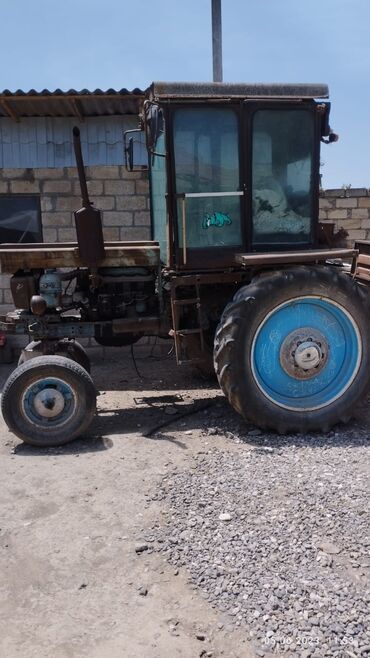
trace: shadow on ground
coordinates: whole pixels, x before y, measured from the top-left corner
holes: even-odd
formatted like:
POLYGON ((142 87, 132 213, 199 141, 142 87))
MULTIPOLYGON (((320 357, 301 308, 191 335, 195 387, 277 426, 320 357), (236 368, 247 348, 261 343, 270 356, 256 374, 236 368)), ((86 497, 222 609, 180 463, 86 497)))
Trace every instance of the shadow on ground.
MULTIPOLYGON (((129 348, 103 350, 94 348, 88 352, 93 365, 92 375, 97 388, 102 393, 98 397, 98 414, 89 431, 88 435, 56 449, 39 449, 20 444, 16 446, 17 454, 26 456, 40 454, 52 450, 54 454, 75 454, 104 451, 112 447, 112 439, 124 441, 127 434, 138 434, 150 441, 169 441, 184 451, 192 437, 184 433, 190 430, 199 431, 209 436, 208 444, 212 445, 212 435, 224 435, 231 440, 258 449, 278 449, 285 446, 328 448, 339 446, 359 446, 368 444, 370 432, 369 401, 358 408, 357 419, 344 426, 340 424, 326 434, 312 433, 305 435, 294 434, 282 436, 270 431, 257 432, 256 427, 244 421, 230 406, 222 394, 216 382, 196 375, 190 367, 178 367, 172 355, 154 356, 151 349, 139 349, 134 362, 129 348)), ((15 366, 0 366, 0 385, 15 366)))

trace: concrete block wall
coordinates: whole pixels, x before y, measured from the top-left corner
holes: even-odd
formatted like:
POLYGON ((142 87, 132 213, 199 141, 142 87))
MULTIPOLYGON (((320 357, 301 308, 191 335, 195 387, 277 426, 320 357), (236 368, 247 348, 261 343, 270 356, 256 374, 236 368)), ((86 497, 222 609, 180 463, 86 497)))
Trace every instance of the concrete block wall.
MULTIPOLYGON (((87 184, 91 200, 97 208, 102 210, 104 238, 109 241, 126 240, 141 240, 150 239, 149 185, 147 171, 127 172, 124 166, 90 166, 86 168, 87 184)), ((41 212, 44 243, 76 241, 73 212, 81 207, 81 196, 76 167, 63 167, 65 168, 23 169, 0 169, 0 194, 35 194, 40 196, 41 212)), ((9 275, 0 274, 0 305, 12 304, 9 286, 9 275)))
MULTIPOLYGON (((106 240, 139 240, 150 239, 149 187, 147 171, 127 172, 124 166, 91 166, 86 168, 90 196, 96 207, 102 210, 104 235, 106 240)), ((0 194, 36 194, 40 196, 44 242, 59 242, 74 241, 76 237, 73 214, 81 205, 81 199, 77 171, 73 166, 64 168, 24 169, 0 169, 0 194)), ((336 231, 342 228, 348 232, 348 245, 359 239, 370 239, 370 188, 350 188, 348 189, 330 189, 322 192, 320 198, 320 222, 334 223, 336 231)), ((0 274, 0 305, 12 305, 8 275, 0 274)))
POLYGON ((364 188, 350 188, 348 189, 332 189, 326 190, 321 193, 319 205, 320 209, 319 219, 324 223, 334 223, 336 232, 342 228, 348 233, 347 242, 349 246, 353 245, 355 240, 370 239, 370 189, 364 188))

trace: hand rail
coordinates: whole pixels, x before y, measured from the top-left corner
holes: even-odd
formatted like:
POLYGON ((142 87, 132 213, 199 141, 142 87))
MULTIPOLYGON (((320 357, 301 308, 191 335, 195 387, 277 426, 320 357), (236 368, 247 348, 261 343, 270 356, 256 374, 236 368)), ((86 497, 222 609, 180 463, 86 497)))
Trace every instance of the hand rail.
POLYGON ((213 197, 221 197, 240 196, 244 196, 244 191, 236 191, 232 192, 208 192, 202 193, 204 192, 196 193, 181 193, 175 194, 175 198, 190 198, 213 197))

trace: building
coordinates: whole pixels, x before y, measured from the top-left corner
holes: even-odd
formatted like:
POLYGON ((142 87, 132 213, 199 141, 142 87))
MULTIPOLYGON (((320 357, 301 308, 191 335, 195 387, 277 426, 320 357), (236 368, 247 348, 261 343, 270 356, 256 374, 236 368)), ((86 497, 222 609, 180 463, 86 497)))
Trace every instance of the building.
MULTIPOLYGON (((79 125, 91 199, 103 212, 103 229, 106 240, 150 239, 149 186, 147 172, 147 155, 143 143, 136 143, 135 162, 142 166, 138 171, 127 173, 124 163, 123 131, 137 127, 139 109, 144 93, 141 89, 62 91, 58 89, 54 91, 4 91, 0 93, 0 242, 63 242, 76 240, 73 212, 81 206, 80 189, 75 165, 72 140, 72 127, 79 125)), ((341 189, 325 191, 320 201, 320 221, 335 224, 335 229, 343 228, 347 232, 350 244, 357 239, 370 239, 370 189, 341 189)), ((0 306, 12 305, 8 276, 0 273, 0 306)))
MULTIPOLYGON (((129 90, 57 91, 0 92, 0 242, 63 242, 76 240, 73 214, 81 205, 81 195, 73 151, 72 130, 74 125, 79 125, 91 201, 103 211, 103 229, 106 240, 148 239, 150 234, 149 194, 146 151, 143 144, 136 143, 135 162, 142 166, 140 170, 128 173, 124 164, 123 131, 137 127, 139 107, 144 93, 139 89, 129 90)), ((0 305, 12 304, 8 275, 0 275, 0 305)))

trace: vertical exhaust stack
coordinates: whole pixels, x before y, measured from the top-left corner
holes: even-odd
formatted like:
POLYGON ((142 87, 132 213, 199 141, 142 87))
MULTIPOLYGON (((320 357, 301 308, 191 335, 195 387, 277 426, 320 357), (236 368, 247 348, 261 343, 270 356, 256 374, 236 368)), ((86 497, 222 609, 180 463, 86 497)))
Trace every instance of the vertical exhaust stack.
POLYGON ((81 191, 82 201, 83 207, 74 213, 78 245, 81 262, 86 266, 93 268, 97 266, 105 257, 104 241, 103 235, 101 214, 99 210, 94 208, 90 201, 88 193, 80 139, 80 131, 78 127, 73 127, 73 137, 74 149, 81 191))

